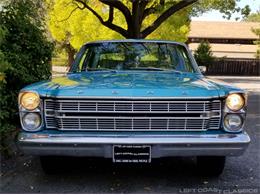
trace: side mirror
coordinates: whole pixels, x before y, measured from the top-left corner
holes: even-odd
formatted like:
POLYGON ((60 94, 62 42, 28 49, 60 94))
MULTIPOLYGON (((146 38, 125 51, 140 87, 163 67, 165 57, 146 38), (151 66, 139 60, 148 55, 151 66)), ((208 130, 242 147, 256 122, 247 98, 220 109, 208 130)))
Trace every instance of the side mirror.
POLYGON ((199 69, 203 75, 205 73, 207 69, 206 66, 199 66, 199 69))

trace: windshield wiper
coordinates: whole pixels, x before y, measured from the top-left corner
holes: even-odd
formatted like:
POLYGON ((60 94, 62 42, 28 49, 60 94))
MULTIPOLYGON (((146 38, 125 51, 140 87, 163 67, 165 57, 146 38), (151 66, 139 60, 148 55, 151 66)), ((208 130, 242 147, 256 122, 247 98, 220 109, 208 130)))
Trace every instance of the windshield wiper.
POLYGON ((118 73, 119 70, 113 69, 87 69, 86 73, 87 72, 103 72, 114 73, 118 73))
POLYGON ((159 71, 172 72, 178 74, 183 74, 183 72, 176 70, 165 69, 155 68, 142 67, 139 67, 135 68, 131 68, 128 70, 137 70, 152 71, 159 71))
POLYGON ((156 68, 142 67, 138 67, 136 68, 131 68, 128 70, 139 70, 152 71, 169 71, 165 69, 156 68))
POLYGON ((117 71, 114 69, 109 69, 101 68, 95 69, 97 68, 90 68, 92 69, 87 69, 87 71, 117 71))
POLYGON ((175 73, 182 74, 184 73, 182 71, 174 70, 169 70, 175 73))

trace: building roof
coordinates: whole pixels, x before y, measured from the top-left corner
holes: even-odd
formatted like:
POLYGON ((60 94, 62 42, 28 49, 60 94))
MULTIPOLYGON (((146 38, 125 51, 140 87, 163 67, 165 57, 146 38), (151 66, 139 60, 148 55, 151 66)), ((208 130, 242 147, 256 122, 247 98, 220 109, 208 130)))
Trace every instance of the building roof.
POLYGON ((192 21, 191 24, 191 30, 189 36, 189 38, 218 38, 225 39, 229 38, 230 39, 255 39, 259 38, 250 30, 253 28, 260 28, 260 23, 252 22, 223 22, 203 21, 192 21))

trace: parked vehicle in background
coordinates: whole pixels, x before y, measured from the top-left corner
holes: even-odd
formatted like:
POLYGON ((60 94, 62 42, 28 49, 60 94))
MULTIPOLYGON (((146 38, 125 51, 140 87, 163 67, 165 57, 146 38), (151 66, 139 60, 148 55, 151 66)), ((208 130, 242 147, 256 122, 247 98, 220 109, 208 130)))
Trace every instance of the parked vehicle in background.
POLYGON ((168 41, 140 40, 121 40, 119 41, 104 41, 88 43, 81 48, 67 76, 55 78, 30 85, 21 90, 19 97, 19 107, 22 128, 18 138, 18 142, 21 149, 28 154, 41 156, 43 169, 47 172, 53 171, 55 164, 51 161, 53 156, 85 156, 111 158, 115 163, 149 163, 155 158, 178 156, 196 156, 199 172, 211 175, 219 175, 223 172, 226 156, 242 155, 251 140, 243 127, 245 122, 247 97, 244 91, 238 88, 206 78, 201 73, 192 55, 184 44, 168 41))

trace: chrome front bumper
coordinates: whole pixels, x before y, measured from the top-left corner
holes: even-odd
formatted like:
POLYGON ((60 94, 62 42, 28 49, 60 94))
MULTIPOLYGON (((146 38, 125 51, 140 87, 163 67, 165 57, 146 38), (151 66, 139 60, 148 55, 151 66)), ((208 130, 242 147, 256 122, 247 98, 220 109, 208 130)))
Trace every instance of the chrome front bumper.
POLYGON ((171 135, 150 135, 144 134, 128 135, 104 134, 106 135, 98 134, 53 134, 29 133, 23 133, 25 132, 19 134, 18 139, 18 146, 24 153, 34 155, 49 155, 72 156, 86 156, 99 157, 112 158, 112 148, 114 144, 128 144, 132 145, 136 144, 140 145, 144 144, 153 146, 151 150, 152 158, 168 157, 173 156, 202 156, 206 155, 217 156, 237 156, 243 154, 250 142, 250 139, 247 133, 233 134, 193 134, 171 135))

